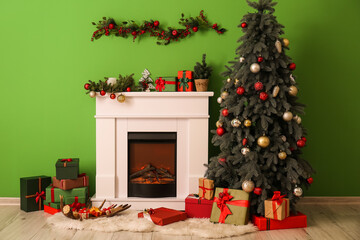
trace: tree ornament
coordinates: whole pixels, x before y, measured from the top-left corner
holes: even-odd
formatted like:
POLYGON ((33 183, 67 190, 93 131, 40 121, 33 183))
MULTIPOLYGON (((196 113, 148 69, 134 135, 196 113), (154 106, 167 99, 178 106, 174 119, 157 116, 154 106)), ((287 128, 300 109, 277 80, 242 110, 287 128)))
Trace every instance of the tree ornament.
POLYGON ((127 90, 125 91, 130 92, 131 90, 131 88, 129 87, 125 89, 127 90))
POLYGON ((220 96, 219 98, 218 96, 217 101, 220 105, 221 104, 223 100, 220 96))
POLYGON ((257 81, 254 85, 255 90, 259 91, 263 89, 263 84, 262 83, 258 81, 258 83, 257 81))
POLYGON ((291 73, 290 78, 291 81, 294 85, 296 83, 295 79, 291 73))
POLYGON ((228 84, 231 80, 229 77, 227 80, 228 84))
POLYGON ((262 191, 263 190, 259 187, 255 187, 257 188, 254 188, 254 194, 259 195, 261 195, 262 191))
POLYGON ((173 36, 176 36, 178 34, 177 30, 173 30, 172 33, 173 36))
POLYGON ((102 96, 106 95, 106 91, 102 90, 100 92, 101 97, 102 96))
POLYGON ((226 108, 222 110, 222 114, 225 118, 226 117, 229 115, 228 108, 227 110, 226 108))
POLYGON ((244 122, 244 126, 246 127, 250 127, 252 124, 251 120, 246 119, 244 122))
POLYGON ((94 91, 90 91, 89 94, 90 97, 92 98, 96 97, 96 92, 94 91))
POLYGON ((236 118, 232 120, 231 123, 232 126, 237 128, 238 127, 241 125, 241 121, 238 119, 236 118))
POLYGON ((225 91, 221 93, 221 98, 225 100, 226 98, 227 96, 228 98, 229 93, 226 91, 225 91))
POLYGON ((154 26, 157 27, 159 26, 159 21, 154 21, 154 26))
POLYGON ((223 126, 223 124, 219 119, 216 123, 216 127, 218 128, 223 126))
POLYGON ((84 88, 87 90, 89 90, 89 89, 91 85, 87 83, 84 85, 84 88))
POLYGON ((218 136, 221 136, 225 133, 225 129, 221 127, 218 127, 216 131, 218 136))
POLYGON ((289 95, 294 96, 296 96, 298 92, 298 90, 296 86, 290 86, 289 89, 289 93, 288 91, 289 95))
POLYGON ((290 71, 291 70, 295 70, 296 68, 296 64, 295 63, 291 63, 289 66, 290 71))
POLYGON ((226 159, 224 158, 219 158, 218 161, 220 163, 226 163, 226 159))
POLYGON ((288 39, 284 38, 283 41, 285 47, 288 47, 290 43, 288 39))
POLYGON ((293 118, 293 114, 291 112, 287 111, 285 112, 284 112, 283 116, 283 120, 287 121, 288 122, 292 120, 293 118))
POLYGON ((275 44, 276 50, 277 48, 278 53, 282 53, 282 45, 280 41, 278 40, 276 40, 275 44))
POLYGON ((242 141, 242 145, 245 146, 246 146, 247 142, 248 142, 247 138, 243 138, 242 141))
POLYGON ((293 192, 295 196, 300 197, 303 195, 303 191, 302 188, 298 187, 295 187, 293 192))
POLYGON ((109 29, 113 29, 114 28, 114 24, 111 23, 108 25, 109 29))
POLYGON ((262 92, 259 94, 259 98, 264 101, 268 98, 268 94, 266 92, 262 92))
POLYGON ((257 60, 259 63, 263 62, 264 58, 261 56, 260 55, 257 59, 257 60))
POLYGON ((125 96, 121 94, 117 97, 117 101, 121 103, 123 103, 125 100, 125 96))
POLYGON ((111 99, 115 99, 116 97, 117 96, 113 93, 109 95, 111 96, 110 97, 111 99))
POLYGON ((245 155, 250 152, 250 149, 246 147, 242 148, 241 151, 242 155, 245 155))
POLYGON ((144 69, 143 73, 142 71, 142 76, 139 80, 139 83, 142 88, 143 91, 149 90, 150 91, 151 89, 155 90, 155 86, 153 85, 153 81, 151 77, 150 76, 151 74, 148 69, 144 69))
POLYGON ((296 124, 301 124, 302 120, 300 116, 296 115, 293 117, 293 121, 294 120, 298 123, 296 124))
POLYGON ((311 184, 313 183, 313 178, 311 177, 310 176, 307 180, 308 183, 311 184))
POLYGON ((301 138, 306 144, 307 139, 305 137, 301 137, 301 138))
POLYGON ((270 143, 270 139, 266 136, 262 136, 258 138, 257 143, 260 147, 264 148, 268 147, 270 143))
POLYGON ((131 35, 132 34, 134 37, 135 35, 136 37, 137 33, 136 31, 132 31, 131 35))
POLYGON ((287 139, 285 135, 282 135, 281 138, 283 142, 286 142, 287 139))
POLYGON ((287 155, 286 152, 282 151, 278 153, 278 158, 282 160, 286 159, 287 155))
POLYGON ((248 23, 245 22, 241 23, 241 27, 244 28, 248 27, 247 26, 247 24, 248 23))
POLYGON ((245 192, 249 193, 253 191, 255 186, 254 182, 250 180, 245 180, 242 184, 242 188, 245 192))
POLYGON ((297 146, 300 148, 304 147, 306 144, 306 142, 304 140, 300 139, 297 141, 297 146))
POLYGON ((239 59, 240 63, 244 62, 245 60, 245 58, 244 57, 240 57, 239 59))
POLYGON ((213 24, 212 28, 215 29, 218 27, 217 23, 213 24))
POLYGON ((198 27, 196 26, 195 26, 192 28, 193 32, 197 32, 198 31, 198 27))
POLYGON ((258 73, 260 70, 260 65, 257 63, 253 63, 252 65, 251 63, 250 70, 252 73, 258 73))
POLYGON ((279 86, 275 86, 273 89, 272 96, 275 98, 278 94, 280 90, 279 86))

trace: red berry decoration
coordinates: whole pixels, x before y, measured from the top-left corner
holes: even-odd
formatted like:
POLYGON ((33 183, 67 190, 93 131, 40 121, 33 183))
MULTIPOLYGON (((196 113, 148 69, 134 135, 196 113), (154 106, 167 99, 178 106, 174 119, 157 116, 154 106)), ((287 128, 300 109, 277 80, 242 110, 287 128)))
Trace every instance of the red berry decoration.
POLYGON ((290 147, 289 149, 292 153, 294 150, 294 148, 290 147))
POLYGON ((306 144, 307 139, 305 137, 301 137, 301 138, 306 144))
POLYGON ((257 58, 257 60, 259 63, 263 62, 264 58, 260 56, 257 58))
POLYGON ((86 83, 84 86, 84 87, 87 91, 90 87, 90 84, 86 83))
POLYGON ((135 32, 134 30, 131 34, 134 36, 138 35, 137 34, 136 30, 135 32))
POLYGON ((198 30, 198 26, 197 28, 196 26, 192 28, 193 32, 197 32, 198 30))
POLYGON ((296 64, 295 63, 291 63, 289 66, 290 71, 291 70, 295 70, 296 68, 296 64))
POLYGON ((218 127, 216 131, 218 136, 222 136, 225 132, 224 128, 220 127, 219 128, 218 127))
POLYGON ((178 34, 177 30, 173 30, 172 33, 173 36, 176 36, 178 34))
POLYGON ((103 96, 107 93, 103 90, 101 90, 100 93, 101 96, 103 96))
POLYGON ((108 28, 109 26, 109 29, 113 29, 114 28, 114 24, 110 23, 112 24, 109 24, 108 28))
POLYGON ((262 191, 262 189, 258 187, 256 187, 255 189, 254 187, 254 192, 253 190, 254 194, 259 195, 261 195, 262 191))
POLYGON ((215 24, 217 23, 213 24, 212 28, 215 29, 217 28, 217 24, 215 24))
POLYGON ((236 91, 238 95, 243 95, 245 91, 244 87, 238 87, 236 91))
POLYGON ((228 109, 224 109, 222 110, 222 114, 225 118, 226 117, 229 115, 228 109))
POLYGON ((265 92, 261 92, 259 96, 261 100, 265 101, 268 97, 268 94, 265 92))
POLYGON ((313 178, 311 177, 307 179, 307 182, 310 184, 314 183, 313 182, 313 178))
POLYGON ((245 146, 246 145, 248 140, 246 139, 248 138, 244 138, 242 141, 242 145, 245 146))
POLYGON ((297 146, 300 148, 304 147, 306 143, 304 140, 300 139, 297 141, 297 146))
POLYGON ((116 97, 116 96, 113 92, 110 96, 111 99, 115 99, 116 97))
POLYGON ((154 24, 155 27, 158 27, 159 25, 159 21, 155 21, 154 24))
POLYGON ((129 87, 125 90, 128 92, 132 91, 131 90, 131 88, 129 87))
POLYGON ((263 84, 260 82, 256 82, 254 85, 255 90, 259 91, 263 89, 263 84))
POLYGON ((248 27, 247 26, 247 24, 248 23, 245 22, 241 23, 241 27, 244 28, 248 27))
POLYGON ((226 162, 226 159, 224 158, 219 158, 218 161, 224 163, 226 162))

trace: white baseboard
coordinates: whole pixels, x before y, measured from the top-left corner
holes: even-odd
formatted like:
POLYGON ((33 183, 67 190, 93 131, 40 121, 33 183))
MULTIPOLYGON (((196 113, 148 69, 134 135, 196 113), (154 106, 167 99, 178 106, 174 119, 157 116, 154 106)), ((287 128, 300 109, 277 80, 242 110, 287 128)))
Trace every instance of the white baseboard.
POLYGON ((0 205, 20 205, 20 198, 12 197, 0 197, 0 205))

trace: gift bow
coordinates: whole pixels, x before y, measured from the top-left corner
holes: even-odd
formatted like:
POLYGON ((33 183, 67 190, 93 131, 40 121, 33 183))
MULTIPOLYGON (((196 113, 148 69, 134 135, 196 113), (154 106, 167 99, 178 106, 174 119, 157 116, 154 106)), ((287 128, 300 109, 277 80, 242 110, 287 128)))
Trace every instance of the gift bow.
POLYGON ((161 77, 159 78, 155 81, 156 85, 156 90, 158 90, 160 92, 165 89, 165 80, 161 77))
POLYGON ((86 205, 78 202, 78 198, 79 197, 75 196, 75 200, 70 206, 70 208, 72 208, 73 213, 74 211, 78 211, 80 208, 85 206, 86 205))
POLYGON ((179 79, 180 84, 179 82, 179 86, 180 90, 182 87, 184 92, 188 87, 189 89, 189 84, 188 86, 189 79, 188 79, 184 77, 182 78, 179 79))
POLYGON ((225 220, 227 216, 228 215, 232 214, 232 213, 228 207, 227 205, 231 205, 249 208, 249 201, 247 200, 230 200, 234 197, 228 193, 228 188, 224 188, 222 193, 221 191, 219 194, 219 197, 215 197, 214 200, 215 203, 216 201, 217 206, 220 210, 221 211, 219 219, 219 223, 225 223, 225 220))
POLYGON ((281 195, 280 191, 274 191, 274 194, 272 198, 272 201, 277 201, 275 202, 279 205, 281 205, 284 199, 283 198, 287 195, 281 195))
POLYGON ((36 194, 36 203, 38 203, 41 197, 44 201, 46 197, 45 196, 45 192, 44 191, 40 192, 42 193, 36 192, 35 196, 36 194))

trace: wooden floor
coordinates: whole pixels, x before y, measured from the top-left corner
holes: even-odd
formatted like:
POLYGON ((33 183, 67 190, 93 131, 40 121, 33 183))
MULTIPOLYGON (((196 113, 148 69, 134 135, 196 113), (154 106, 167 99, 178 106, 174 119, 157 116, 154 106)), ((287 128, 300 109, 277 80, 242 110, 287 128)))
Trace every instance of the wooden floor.
MULTIPOLYGON (((308 216, 308 228, 270 231, 261 231, 239 237, 229 238, 223 238, 226 240, 248 240, 255 240, 277 239, 281 240, 298 239, 334 239, 338 240, 345 239, 360 239, 360 204, 322 204, 317 203, 313 204, 303 204, 297 208, 308 216)), ((137 233, 125 232, 107 233, 87 231, 63 230, 61 231, 52 229, 46 224, 46 220, 50 215, 41 211, 39 212, 26 213, 20 210, 18 206, 0 206, 0 239, 5 240, 9 239, 14 240, 41 240, 39 239, 49 240, 54 239, 65 240, 69 239, 74 240, 83 239, 87 240, 94 239, 106 240, 119 239, 130 240, 134 239, 147 240, 182 240, 201 239, 196 237, 164 235, 156 233, 137 233)))

